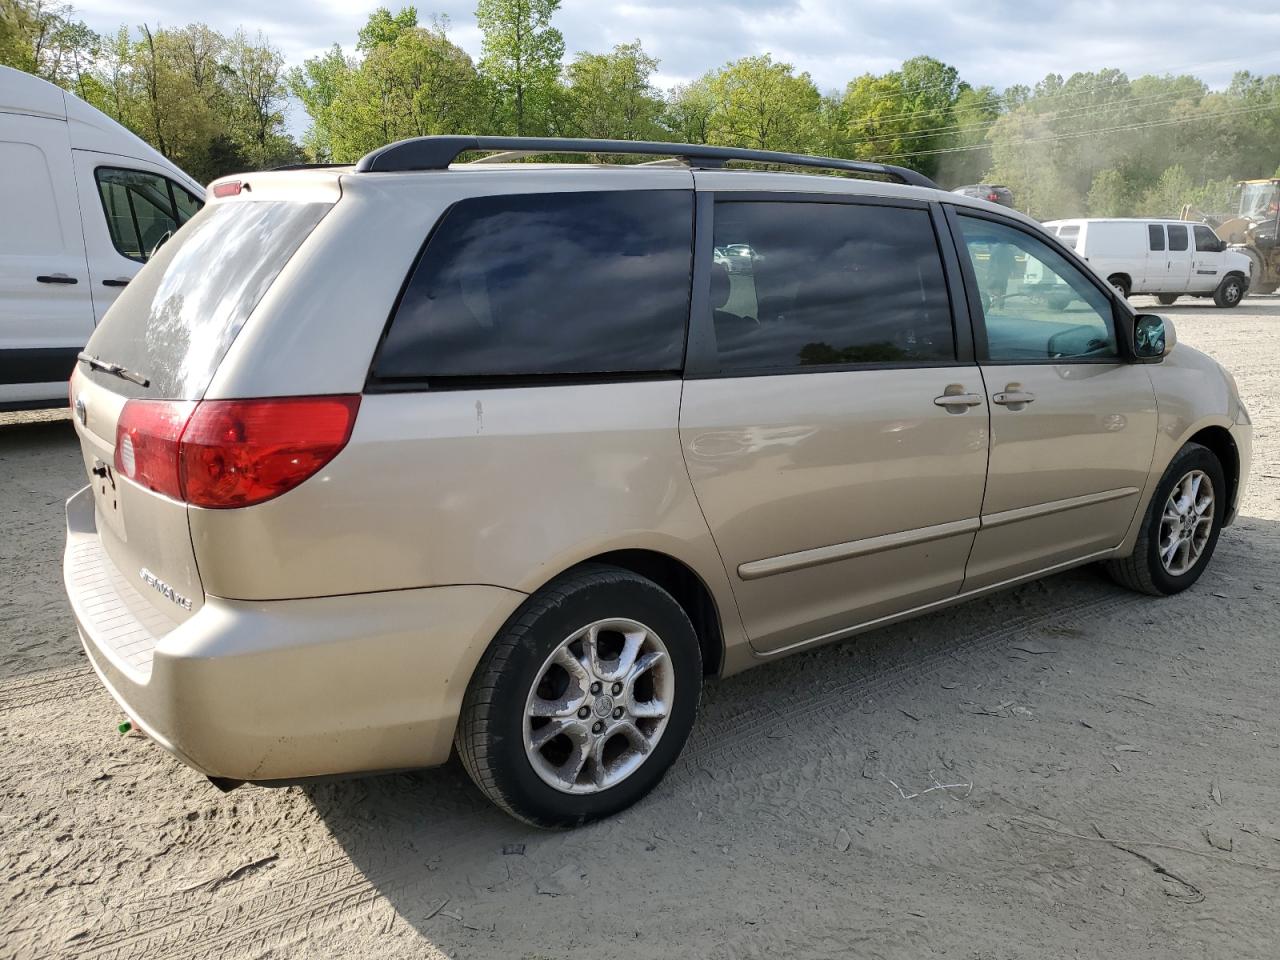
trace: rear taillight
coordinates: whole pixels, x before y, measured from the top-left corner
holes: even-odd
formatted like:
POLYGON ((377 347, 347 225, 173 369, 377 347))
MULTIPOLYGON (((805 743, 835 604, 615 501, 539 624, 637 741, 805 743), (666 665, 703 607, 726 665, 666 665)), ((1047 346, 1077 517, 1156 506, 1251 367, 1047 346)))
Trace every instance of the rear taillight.
POLYGON ((997 202, 999 199, 999 195, 993 192, 989 193, 986 199, 991 202, 997 202))
POLYGON ((125 405, 118 421, 115 460, 117 470, 132 481, 172 498, 206 508, 233 508, 262 503, 299 485, 329 462, 348 443, 361 400, 359 395, 345 396, 203 401, 199 402, 130 400, 125 405))

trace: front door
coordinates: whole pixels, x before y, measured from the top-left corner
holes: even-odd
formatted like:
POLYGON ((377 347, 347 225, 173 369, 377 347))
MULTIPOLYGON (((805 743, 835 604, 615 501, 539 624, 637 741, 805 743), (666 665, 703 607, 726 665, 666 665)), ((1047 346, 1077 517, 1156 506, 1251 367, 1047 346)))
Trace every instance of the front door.
POLYGON ((94 326, 80 218, 75 193, 67 126, 65 121, 20 115, 4 115, 0 130, 0 255, 0 404, 17 404, 66 398, 66 381, 75 367, 75 356, 84 345, 94 326))
POLYGON ((1222 252, 1223 246, 1214 231, 1206 225, 1196 225, 1192 227, 1193 239, 1193 258, 1188 289, 1192 292, 1210 292, 1216 289, 1222 278, 1224 256, 1222 252))
MULTIPOLYGON (((957 348, 946 275, 931 211, 924 203, 885 204, 724 192, 716 195, 711 243, 705 237, 710 201, 700 204, 698 265, 711 303, 694 311, 689 368, 682 398, 680 433, 692 482, 727 569, 748 636, 763 653, 840 636, 854 626, 956 594, 978 522, 986 468, 988 413, 980 376, 967 339, 957 348)), ((698 174, 699 189, 734 183, 735 174, 698 174)))
POLYGON ((982 587, 1101 554, 1120 544, 1127 530, 1148 476, 1156 436, 1156 397, 1146 368, 1123 360, 1111 296, 1094 279, 1026 227, 996 218, 960 212, 953 217, 976 296, 969 299, 977 315, 976 349, 991 404, 990 464, 979 530, 967 568, 965 590, 982 587), (1065 310, 1051 308, 1042 297, 1013 283, 994 283, 982 262, 1002 257, 1033 261, 1044 276, 1057 277, 1077 295, 1065 310))

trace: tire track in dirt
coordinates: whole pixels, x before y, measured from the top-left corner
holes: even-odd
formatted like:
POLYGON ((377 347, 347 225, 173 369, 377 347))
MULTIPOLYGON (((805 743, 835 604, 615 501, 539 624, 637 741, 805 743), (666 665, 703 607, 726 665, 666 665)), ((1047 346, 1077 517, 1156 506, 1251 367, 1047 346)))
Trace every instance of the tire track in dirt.
POLYGON ((91 668, 86 666, 56 671, 42 671, 20 675, 7 681, 0 682, 0 714, 10 711, 60 700, 85 696, 100 685, 91 668))
MULTIPOLYGON (((293 879, 281 878, 273 887, 243 900, 209 908, 201 895, 194 891, 147 906, 125 920, 125 929, 86 940, 70 956, 95 960, 118 960, 140 956, 189 960, 258 955, 325 930, 372 907, 388 893, 408 886, 422 877, 427 865, 406 864, 381 870, 362 870, 342 856, 293 879)), ((666 783, 677 785, 689 781, 708 761, 737 762, 761 755, 760 738, 769 732, 801 730, 819 716, 827 723, 860 710, 863 704, 930 679, 958 660, 966 670, 1003 665, 1008 643, 1048 626, 1076 626, 1094 621, 1136 601, 1130 594, 1108 594, 1076 602, 1070 610, 1056 608, 1026 615, 922 653, 915 651, 863 673, 841 677, 815 693, 788 693, 773 701, 753 701, 753 706, 737 713, 722 709, 699 722, 699 729, 666 783)), ((447 858, 453 851, 472 848, 478 839, 468 831, 447 831, 439 845, 432 848, 431 859, 447 858)))

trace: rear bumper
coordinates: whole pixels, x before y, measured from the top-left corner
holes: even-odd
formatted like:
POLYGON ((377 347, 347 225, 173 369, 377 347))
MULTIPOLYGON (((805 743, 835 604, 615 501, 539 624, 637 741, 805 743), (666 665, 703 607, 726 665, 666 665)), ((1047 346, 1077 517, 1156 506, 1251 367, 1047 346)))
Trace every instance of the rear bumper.
POLYGON ((232 779, 264 781, 435 765, 448 759, 462 697, 476 663, 501 625, 525 597, 520 593, 493 586, 465 585, 283 601, 239 601, 208 597, 197 613, 178 625, 142 622, 126 599, 132 587, 99 549, 93 559, 97 539, 92 493, 87 487, 68 500, 68 540, 63 575, 82 641, 96 673, 133 722, 169 752, 204 774, 232 779))

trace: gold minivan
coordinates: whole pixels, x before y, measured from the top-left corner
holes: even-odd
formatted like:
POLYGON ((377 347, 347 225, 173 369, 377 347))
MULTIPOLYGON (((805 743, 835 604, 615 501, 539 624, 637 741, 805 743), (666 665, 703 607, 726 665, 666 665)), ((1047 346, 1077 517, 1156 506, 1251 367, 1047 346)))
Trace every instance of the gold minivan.
POLYGON ((1229 373, 1176 339, 1168 319, 1135 313, 1087 264, 1028 218, 996 205, 939 190, 918 172, 876 164, 692 145, 432 136, 390 145, 350 166, 247 174, 213 183, 208 205, 165 244, 123 292, 83 352, 69 388, 89 484, 67 503, 66 586, 90 662, 136 726, 220 786, 432 766, 457 753, 483 793, 512 814, 537 825, 571 825, 620 811, 656 785, 688 739, 704 679, 1076 565, 1101 561, 1123 585, 1165 595, 1193 585, 1236 512, 1250 463, 1251 426, 1229 373), (495 152, 628 154, 658 161, 607 165, 507 162, 495 152), (1064 283, 1075 294, 1066 308, 1047 302, 1064 283))

